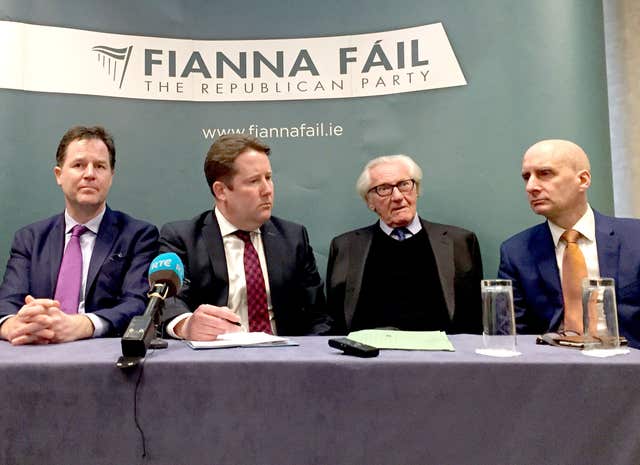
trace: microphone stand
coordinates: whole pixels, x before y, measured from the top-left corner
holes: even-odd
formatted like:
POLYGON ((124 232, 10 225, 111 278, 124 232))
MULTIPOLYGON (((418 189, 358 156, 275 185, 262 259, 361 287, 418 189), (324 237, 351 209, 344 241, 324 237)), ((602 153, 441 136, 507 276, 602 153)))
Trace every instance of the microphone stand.
POLYGON ((150 300, 150 305, 152 299, 159 299, 157 306, 157 311, 153 313, 154 337, 149 344, 149 348, 156 349, 164 349, 168 347, 168 342, 162 338, 160 328, 165 299, 167 298, 170 288, 166 283, 156 283, 147 295, 150 300))
POLYGON ((168 343, 159 337, 159 329, 164 302, 170 290, 170 286, 166 283, 154 283, 148 294, 149 302, 143 315, 133 317, 121 340, 122 351, 123 355, 116 361, 116 366, 123 368, 128 368, 136 366, 145 356, 148 348, 157 349, 163 349, 168 347, 168 343))

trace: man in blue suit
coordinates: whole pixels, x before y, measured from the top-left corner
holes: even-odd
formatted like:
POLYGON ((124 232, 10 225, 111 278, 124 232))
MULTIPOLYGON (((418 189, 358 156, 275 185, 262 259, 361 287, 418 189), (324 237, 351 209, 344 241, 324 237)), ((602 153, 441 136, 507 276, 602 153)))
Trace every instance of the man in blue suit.
POLYGON ((574 230, 579 233, 578 246, 583 255, 588 277, 610 277, 615 279, 620 334, 626 337, 632 346, 640 347, 640 229, 640 220, 608 217, 592 210, 587 199, 587 191, 591 183, 590 165, 586 153, 574 143, 562 140, 546 140, 537 143, 528 149, 523 158, 522 173, 529 202, 533 211, 546 217, 547 221, 515 235, 502 244, 499 277, 512 280, 517 328, 520 333, 538 334, 565 330, 561 273, 563 256, 566 246, 561 237, 566 230, 574 230))
POLYGON ((22 228, 15 235, 3 282, 0 288, 0 336, 15 345, 58 343, 93 337, 122 335, 132 317, 144 311, 148 286, 146 279, 148 265, 157 252, 158 231, 154 226, 109 208, 105 202, 112 183, 115 163, 115 148, 112 137, 101 127, 76 126, 67 131, 61 140, 56 155, 55 178, 65 197, 65 212, 22 228))

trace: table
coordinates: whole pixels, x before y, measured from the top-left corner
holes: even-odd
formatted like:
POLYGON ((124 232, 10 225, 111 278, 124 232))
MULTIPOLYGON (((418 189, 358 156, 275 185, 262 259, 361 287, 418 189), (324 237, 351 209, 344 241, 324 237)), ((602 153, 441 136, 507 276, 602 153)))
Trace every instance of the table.
POLYGON ((15 464, 271 464, 640 464, 640 351, 607 359, 591 358, 570 349, 536 346, 533 336, 519 336, 520 358, 497 359, 474 354, 481 336, 457 335, 450 337, 456 352, 382 351, 378 358, 362 359, 346 356, 328 347, 326 337, 294 337, 300 347, 246 348, 193 351, 180 341, 170 341, 168 349, 150 352, 142 368, 126 372, 114 366, 121 352, 119 339, 88 340, 52 346, 13 347, 0 341, 0 360, 2 412, 0 464, 15 464), (136 418, 144 435, 145 458, 141 433, 136 429, 136 418))

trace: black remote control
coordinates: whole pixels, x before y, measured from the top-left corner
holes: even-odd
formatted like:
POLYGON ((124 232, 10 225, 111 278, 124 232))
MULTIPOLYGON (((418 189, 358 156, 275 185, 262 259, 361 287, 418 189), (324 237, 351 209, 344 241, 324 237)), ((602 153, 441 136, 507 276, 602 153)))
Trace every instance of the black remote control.
POLYGON ((360 343, 349 339, 345 337, 337 338, 329 339, 328 342, 329 346, 343 351, 345 355, 349 355, 366 358, 379 356, 379 349, 375 347, 360 343))

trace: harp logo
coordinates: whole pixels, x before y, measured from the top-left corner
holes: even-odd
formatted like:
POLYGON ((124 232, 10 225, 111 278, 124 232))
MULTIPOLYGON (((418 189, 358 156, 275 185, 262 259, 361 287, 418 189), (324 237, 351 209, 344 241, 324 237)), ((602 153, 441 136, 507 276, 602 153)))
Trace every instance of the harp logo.
POLYGON ((117 84, 119 89, 121 89, 123 84, 131 55, 133 46, 130 46, 122 48, 116 48, 99 45, 93 47, 92 51, 96 52, 98 62, 102 67, 105 73, 117 84))

